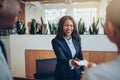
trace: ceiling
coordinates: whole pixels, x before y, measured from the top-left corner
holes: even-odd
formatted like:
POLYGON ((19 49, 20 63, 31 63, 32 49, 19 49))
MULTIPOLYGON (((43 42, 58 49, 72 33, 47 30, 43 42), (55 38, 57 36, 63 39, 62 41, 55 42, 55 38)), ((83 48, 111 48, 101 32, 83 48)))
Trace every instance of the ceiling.
POLYGON ((24 0, 22 1, 30 2, 37 1, 41 3, 41 4, 54 3, 66 3, 67 4, 80 2, 97 2, 101 0, 24 0))

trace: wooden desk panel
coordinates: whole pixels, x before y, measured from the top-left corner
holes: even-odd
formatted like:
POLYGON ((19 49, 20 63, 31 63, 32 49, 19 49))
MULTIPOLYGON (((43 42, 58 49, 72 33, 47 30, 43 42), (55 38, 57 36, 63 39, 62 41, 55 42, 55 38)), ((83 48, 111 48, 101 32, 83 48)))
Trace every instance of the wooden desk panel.
POLYGON ((25 66, 26 70, 26 77, 31 78, 33 78, 33 74, 36 73, 36 59, 42 59, 55 58, 56 57, 53 51, 51 50, 25 50, 25 64, 26 68, 25 66))
MULTIPOLYGON (((33 78, 33 74, 36 73, 36 59, 42 59, 55 58, 56 57, 53 50, 25 50, 25 62, 26 76, 28 78, 33 78)), ((87 61, 93 62, 97 64, 112 60, 113 59, 117 56, 117 52, 106 52, 100 51, 102 52, 96 51, 83 51, 83 53, 84 59, 89 60, 87 61)))
POLYGON ((98 64, 109 61, 117 57, 117 52, 103 52, 95 51, 91 51, 93 52, 89 52, 89 60, 90 62, 94 62, 94 63, 98 64))

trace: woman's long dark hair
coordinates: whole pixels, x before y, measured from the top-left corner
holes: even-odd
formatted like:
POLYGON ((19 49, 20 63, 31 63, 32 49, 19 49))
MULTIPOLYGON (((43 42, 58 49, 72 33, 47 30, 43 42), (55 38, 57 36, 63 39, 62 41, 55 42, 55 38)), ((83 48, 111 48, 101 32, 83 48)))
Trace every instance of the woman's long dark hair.
POLYGON ((74 23, 73 24, 74 29, 71 35, 75 37, 79 36, 79 34, 77 30, 76 24, 74 20, 71 16, 63 16, 59 21, 57 33, 56 38, 61 38, 65 36, 65 34, 63 30, 64 22, 69 19, 70 20, 74 23))

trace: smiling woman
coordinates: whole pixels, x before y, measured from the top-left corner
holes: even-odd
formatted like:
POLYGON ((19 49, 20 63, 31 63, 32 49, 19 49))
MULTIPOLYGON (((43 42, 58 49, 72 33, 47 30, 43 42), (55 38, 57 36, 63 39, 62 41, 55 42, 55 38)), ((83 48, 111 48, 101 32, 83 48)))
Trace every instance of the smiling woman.
POLYGON ((64 36, 68 41, 71 37, 71 35, 74 29, 74 28, 73 24, 71 20, 67 19, 64 23, 63 28, 65 36, 64 36))
POLYGON ((74 61, 78 60, 76 61, 80 60, 84 60, 83 59, 81 48, 80 38, 76 28, 76 25, 74 19, 70 16, 63 16, 60 20, 58 26, 58 31, 56 36, 52 41, 52 43, 53 49, 57 58, 57 63, 55 73, 55 80, 72 80, 72 79, 76 80, 80 80, 81 76, 81 72, 83 71, 83 66, 80 66, 74 61))

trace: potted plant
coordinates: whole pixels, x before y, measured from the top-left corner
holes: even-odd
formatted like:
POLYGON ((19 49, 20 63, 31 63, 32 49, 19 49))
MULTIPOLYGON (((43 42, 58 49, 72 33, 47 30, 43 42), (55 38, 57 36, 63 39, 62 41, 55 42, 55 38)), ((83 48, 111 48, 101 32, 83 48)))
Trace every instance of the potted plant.
POLYGON ((56 27, 54 23, 50 23, 48 20, 49 30, 50 28, 50 34, 52 34, 52 35, 57 33, 57 25, 56 27))
POLYGON ((35 19, 32 19, 31 25, 30 28, 30 34, 35 34, 36 32, 36 24, 37 24, 35 19))
POLYGON ((79 34, 85 34, 86 30, 85 24, 82 20, 82 19, 81 17, 78 23, 78 30, 79 34))
POLYGON ((36 34, 47 34, 48 33, 47 26, 48 25, 44 24, 43 19, 41 16, 41 24, 39 23, 38 22, 36 27, 38 30, 37 29, 36 34))
POLYGON ((93 18, 93 22, 89 28, 89 33, 92 34, 98 34, 99 28, 98 26, 99 22, 99 18, 96 23, 95 18, 93 18))
POLYGON ((16 30, 17 34, 25 34, 26 29, 24 23, 23 25, 23 20, 22 22, 19 18, 17 22, 16 20, 15 27, 16 25, 16 30))

